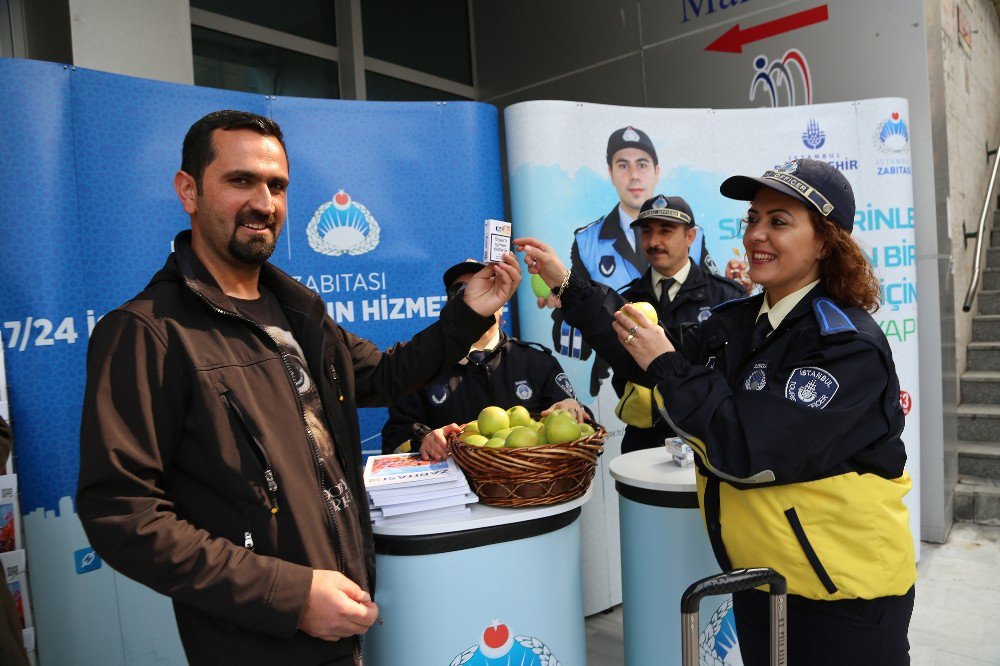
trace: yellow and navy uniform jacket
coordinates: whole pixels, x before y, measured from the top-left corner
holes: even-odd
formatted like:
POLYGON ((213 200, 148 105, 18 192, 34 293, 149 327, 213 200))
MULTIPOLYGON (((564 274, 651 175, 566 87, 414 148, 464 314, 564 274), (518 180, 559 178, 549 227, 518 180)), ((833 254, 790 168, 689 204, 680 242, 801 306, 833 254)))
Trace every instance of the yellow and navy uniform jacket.
POLYGON ((898 380, 887 339, 870 315, 858 309, 837 306, 818 285, 800 301, 759 349, 748 349, 751 333, 763 295, 724 303, 703 323, 684 329, 676 352, 661 355, 643 372, 611 331, 611 316, 620 303, 618 295, 574 280, 562 301, 567 322, 602 321, 606 324, 588 340, 627 380, 655 383, 654 398, 663 418, 694 448, 697 460, 699 502, 714 551, 722 568, 771 566, 787 578, 790 593, 817 600, 866 599, 905 594, 917 577, 908 514, 902 498, 911 488, 901 434, 904 425, 898 380))
POLYGON ((654 399, 664 416, 697 452, 699 499, 712 544, 722 567, 768 566, 785 575, 791 593, 818 600, 872 598, 905 594, 915 582, 916 572, 908 512, 901 498, 911 489, 901 434, 904 425, 899 385, 888 342, 873 318, 861 309, 839 307, 817 286, 797 305, 758 349, 749 349, 750 334, 764 295, 721 305, 709 320, 683 334, 679 353, 663 354, 647 368, 656 381, 654 399))
POLYGON ((542 345, 510 338, 501 333, 500 343, 479 362, 471 360, 457 364, 417 390, 402 397, 388 409, 388 419, 382 428, 382 453, 391 453, 408 440, 413 451, 417 451, 425 435, 432 430, 453 423, 461 425, 476 419, 483 408, 490 405, 506 408, 521 405, 533 413, 538 413, 557 402, 576 397, 572 384, 555 357, 542 345))

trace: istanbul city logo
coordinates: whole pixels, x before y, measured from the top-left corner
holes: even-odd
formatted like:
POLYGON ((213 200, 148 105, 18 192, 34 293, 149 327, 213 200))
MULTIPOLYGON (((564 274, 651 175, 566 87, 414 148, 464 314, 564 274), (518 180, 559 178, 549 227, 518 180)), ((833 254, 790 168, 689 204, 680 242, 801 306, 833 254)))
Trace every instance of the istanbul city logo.
POLYGON ((812 103, 812 82, 807 61, 800 51, 794 48, 787 50, 781 58, 770 60, 764 55, 758 55, 753 61, 754 75, 750 85, 749 98, 753 102, 759 87, 767 93, 770 106, 775 107, 812 103), (796 80, 800 83, 803 97, 799 99, 796 80), (792 75, 797 71, 797 76, 792 75))
POLYGON ((330 201, 326 202, 317 209, 307 227, 307 236, 309 244, 316 252, 330 256, 351 255, 360 255, 371 251, 379 244, 380 228, 378 222, 367 208, 354 200, 341 189, 330 201))
POLYGON ((526 636, 514 636, 507 625, 501 622, 499 618, 495 618, 483 631, 478 644, 470 647, 454 658, 449 666, 486 666, 490 664, 508 664, 520 666, 559 666, 559 662, 548 647, 539 639, 526 636))
POLYGON ((810 150, 815 150, 822 147, 826 141, 826 135, 820 128, 815 119, 810 119, 807 125, 806 131, 802 135, 803 145, 810 150))
POLYGON ((876 128, 874 136, 874 144, 876 149, 884 153, 906 153, 909 149, 909 139, 907 123, 901 119, 899 112, 893 112, 890 117, 881 122, 876 128))

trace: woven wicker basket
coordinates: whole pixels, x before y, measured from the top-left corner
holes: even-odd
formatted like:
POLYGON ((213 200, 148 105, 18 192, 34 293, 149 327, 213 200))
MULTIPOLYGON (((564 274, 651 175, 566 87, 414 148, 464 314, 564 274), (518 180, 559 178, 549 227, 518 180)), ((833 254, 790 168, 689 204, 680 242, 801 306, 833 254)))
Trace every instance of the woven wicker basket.
POLYGON ((456 462, 466 475, 472 489, 484 504, 512 507, 547 505, 565 502, 580 496, 586 491, 595 473, 597 459, 602 453, 606 429, 594 423, 595 433, 569 443, 520 448, 488 448, 467 444, 459 439, 461 431, 449 436, 449 445, 456 462))

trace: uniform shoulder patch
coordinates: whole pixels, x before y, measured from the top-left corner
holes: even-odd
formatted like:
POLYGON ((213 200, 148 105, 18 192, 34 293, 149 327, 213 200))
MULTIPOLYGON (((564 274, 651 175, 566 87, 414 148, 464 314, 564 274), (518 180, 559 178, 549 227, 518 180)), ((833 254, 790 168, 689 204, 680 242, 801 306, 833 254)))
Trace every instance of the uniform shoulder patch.
POLYGON ((839 388, 839 381, 831 374, 819 367, 801 367, 792 371, 786 383, 785 392, 785 398, 793 402, 799 403, 814 409, 823 409, 831 402, 839 388))
POLYGON ((821 335, 828 335, 845 332, 858 332, 855 326, 846 313, 837 306, 832 300, 825 298, 818 298, 813 303, 813 308, 820 330, 821 335))
POLYGON ((576 399, 575 391, 568 377, 565 372, 560 372, 555 378, 554 380, 557 386, 562 390, 571 398, 576 399))

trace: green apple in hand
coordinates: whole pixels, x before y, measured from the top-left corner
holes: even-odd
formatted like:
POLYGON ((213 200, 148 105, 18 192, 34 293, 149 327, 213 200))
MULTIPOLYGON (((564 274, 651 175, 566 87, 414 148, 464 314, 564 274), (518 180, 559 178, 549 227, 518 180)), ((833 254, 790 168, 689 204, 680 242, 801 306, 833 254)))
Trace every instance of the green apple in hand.
MULTIPOLYGON (((633 308, 640 310, 652 324, 656 324, 658 321, 658 316, 653 305, 647 302, 641 301, 632 303, 633 308)), ((623 313, 638 324, 642 323, 636 319, 626 311, 623 311, 623 313)))
POLYGON ((548 286, 538 274, 531 274, 531 287, 533 292, 537 297, 547 299, 551 292, 551 290, 548 286))
POLYGON ((549 444, 560 444, 574 441, 580 437, 581 427, 571 415, 560 414, 554 415, 548 420, 545 426, 546 438, 549 444))

